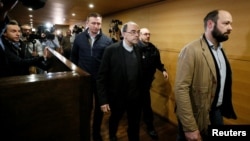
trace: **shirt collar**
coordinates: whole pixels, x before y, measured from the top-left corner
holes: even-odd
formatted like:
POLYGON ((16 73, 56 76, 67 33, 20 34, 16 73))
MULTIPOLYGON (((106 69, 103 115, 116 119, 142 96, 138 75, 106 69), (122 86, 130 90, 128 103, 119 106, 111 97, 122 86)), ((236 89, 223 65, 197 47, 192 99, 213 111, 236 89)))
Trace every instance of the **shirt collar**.
POLYGON ((95 39, 96 36, 100 34, 100 29, 98 32, 95 36, 91 36, 90 32, 89 31, 88 29, 88 33, 91 38, 91 39, 95 39))
POLYGON ((123 46, 127 51, 132 52, 133 50, 133 46, 128 46, 130 45, 126 44, 125 40, 123 40, 123 46))
MULTIPOLYGON (((214 44, 210 41, 207 39, 209 46, 210 47, 214 49, 215 49, 214 44)), ((221 49, 222 49, 222 43, 219 43, 219 46, 216 48, 221 49)))

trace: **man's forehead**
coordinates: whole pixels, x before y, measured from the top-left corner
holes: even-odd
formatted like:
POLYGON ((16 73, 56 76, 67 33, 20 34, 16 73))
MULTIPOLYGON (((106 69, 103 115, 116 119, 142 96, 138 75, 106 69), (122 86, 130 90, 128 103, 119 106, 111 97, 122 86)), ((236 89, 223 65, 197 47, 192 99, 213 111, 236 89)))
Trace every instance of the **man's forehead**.
POLYGON ((16 28, 20 29, 21 28, 17 25, 7 25, 7 28, 16 28))
POLYGON ((226 11, 220 11, 218 15, 220 21, 221 20, 227 20, 231 22, 232 22, 232 17, 230 13, 226 11))
POLYGON ((134 24, 128 24, 128 30, 139 30, 139 29, 138 25, 134 24))
POLYGON ((147 30, 140 30, 141 33, 151 33, 147 30))
POLYGON ((98 21, 96 20, 100 21, 103 19, 100 17, 89 17, 88 21, 98 21))

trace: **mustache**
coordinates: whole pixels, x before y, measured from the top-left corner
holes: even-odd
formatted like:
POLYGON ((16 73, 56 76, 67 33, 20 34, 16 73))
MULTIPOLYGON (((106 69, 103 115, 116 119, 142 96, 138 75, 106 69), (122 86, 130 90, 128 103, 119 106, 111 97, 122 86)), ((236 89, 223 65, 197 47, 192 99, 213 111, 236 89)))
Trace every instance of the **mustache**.
POLYGON ((228 30, 228 31, 223 34, 230 34, 231 32, 231 30, 228 30))

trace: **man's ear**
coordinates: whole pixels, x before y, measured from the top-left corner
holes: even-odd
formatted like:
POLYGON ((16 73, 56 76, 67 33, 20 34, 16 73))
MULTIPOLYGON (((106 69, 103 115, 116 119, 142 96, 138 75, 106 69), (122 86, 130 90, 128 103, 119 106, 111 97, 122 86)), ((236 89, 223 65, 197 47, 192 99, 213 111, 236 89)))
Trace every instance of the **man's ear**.
POLYGON ((213 28, 215 24, 214 21, 210 20, 208 20, 207 23, 208 28, 211 29, 213 28))

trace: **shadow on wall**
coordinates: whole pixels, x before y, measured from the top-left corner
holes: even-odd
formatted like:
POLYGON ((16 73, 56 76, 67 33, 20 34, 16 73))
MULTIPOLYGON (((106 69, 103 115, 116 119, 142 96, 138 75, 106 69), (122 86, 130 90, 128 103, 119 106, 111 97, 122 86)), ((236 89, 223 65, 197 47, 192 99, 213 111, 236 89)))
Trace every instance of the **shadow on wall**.
POLYGON ((157 114, 167 119, 169 118, 170 114, 171 112, 172 114, 172 109, 174 105, 173 103, 174 101, 172 89, 171 85, 169 81, 169 79, 164 79, 163 74, 159 71, 157 70, 155 74, 155 78, 152 84, 151 91, 150 89, 151 95, 151 103, 153 111, 157 114))

